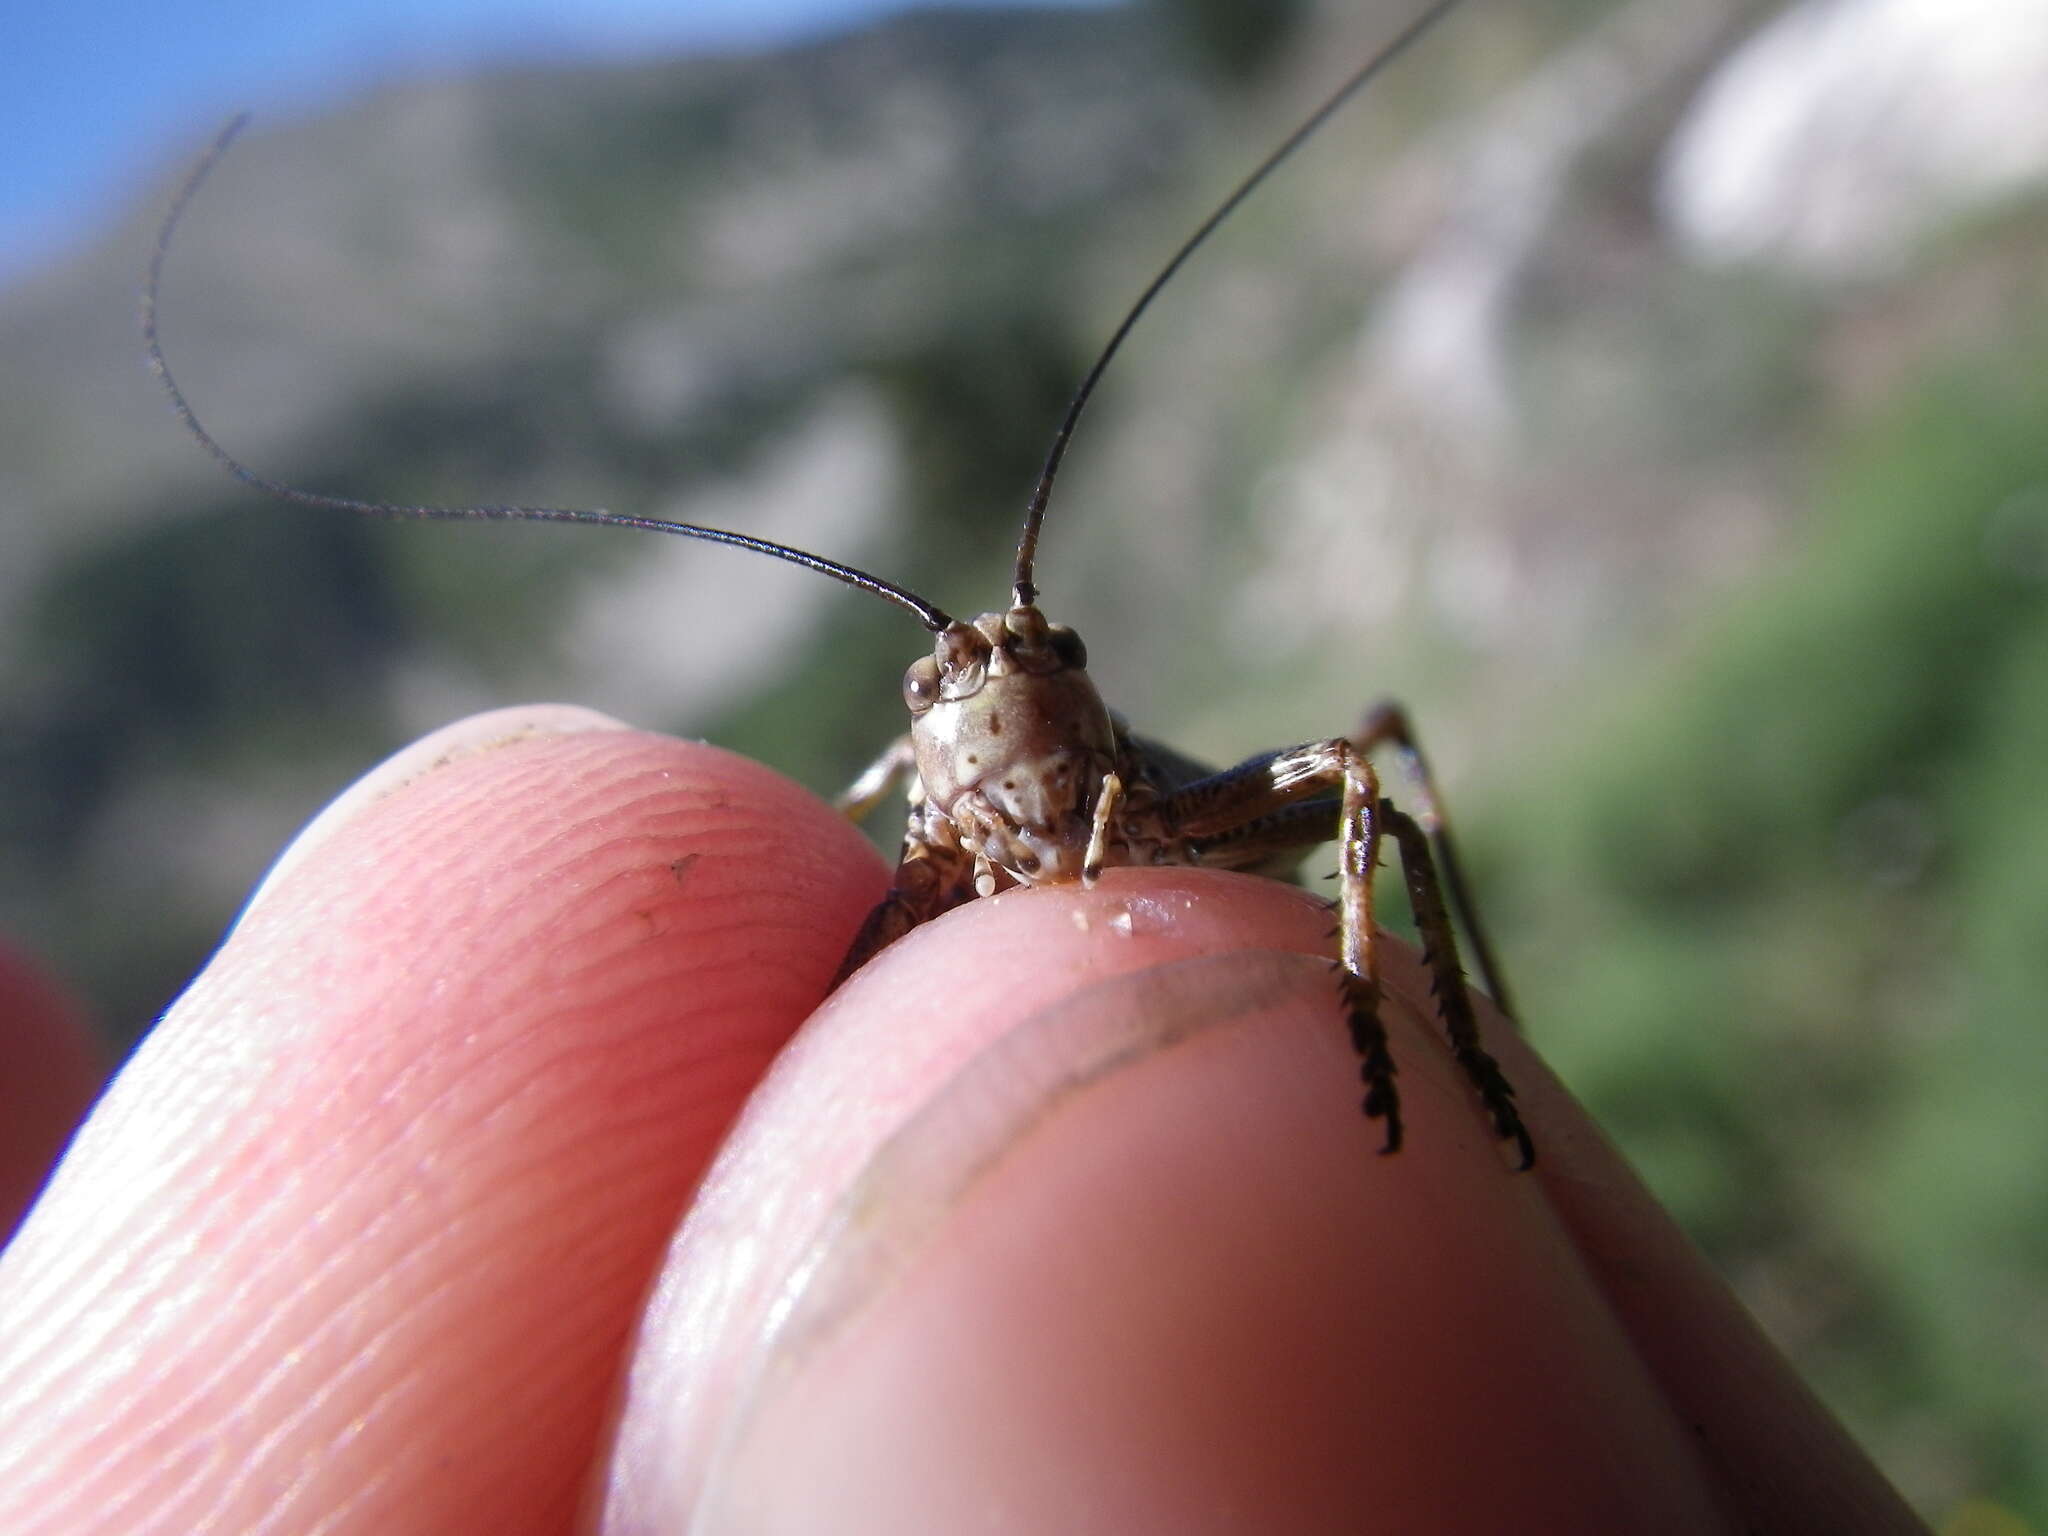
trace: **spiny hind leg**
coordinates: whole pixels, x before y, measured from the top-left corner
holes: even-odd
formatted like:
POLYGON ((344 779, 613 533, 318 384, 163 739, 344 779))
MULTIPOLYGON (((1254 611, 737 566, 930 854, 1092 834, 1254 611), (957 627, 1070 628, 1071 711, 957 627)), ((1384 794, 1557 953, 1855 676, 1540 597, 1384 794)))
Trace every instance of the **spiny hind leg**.
POLYGON ((1500 1010, 1511 1017, 1517 1016, 1500 968, 1465 877, 1435 778, 1405 712, 1398 704, 1384 701, 1369 711, 1353 741, 1361 750, 1370 752, 1383 744, 1395 749, 1418 800, 1416 819, 1426 833, 1454 915, 1464 928, 1481 982, 1500 1010))
POLYGON ((1202 862, 1223 867, 1248 867, 1283 847, 1324 840, 1329 823, 1309 815, 1307 802, 1339 790, 1338 911, 1343 1001, 1366 1087, 1365 1112, 1387 1123, 1386 1151, 1398 1150, 1403 1132, 1392 1062, 1379 1010, 1383 993, 1373 920, 1372 877, 1381 835, 1395 836, 1439 1008, 1454 1056, 1477 1091, 1500 1137, 1515 1142, 1525 1168, 1533 1161, 1533 1146, 1500 1065, 1482 1048, 1428 831, 1382 797, 1366 752, 1389 741, 1414 751, 1399 712, 1387 712, 1378 732, 1355 741, 1339 738, 1264 755, 1177 791, 1166 804, 1176 829, 1198 848, 1202 862))
POLYGON ((1339 795, 1339 990, 1364 1087, 1362 1107, 1367 1117, 1385 1123, 1384 1153, 1399 1151, 1403 1138, 1395 1065, 1380 1014, 1381 984, 1375 945, 1372 875, 1377 859, 1381 800, 1377 777, 1365 753, 1340 737, 1268 754, 1180 788, 1162 806, 1170 824, 1199 850, 1202 863, 1223 868, 1254 866, 1276 852, 1319 844, 1329 840, 1328 797, 1334 788, 1339 795))
POLYGON ((1523 1170, 1534 1164, 1534 1146, 1514 1101, 1514 1092, 1495 1058, 1482 1047, 1471 1000, 1459 962, 1453 933, 1428 835, 1415 819, 1382 800, 1378 809, 1384 830, 1400 847, 1404 879, 1423 946, 1423 958, 1430 972, 1432 989, 1454 1056, 1484 1103, 1499 1138, 1515 1142, 1523 1170))
POLYGON ((1378 933, 1373 920, 1372 880, 1380 834, 1378 819, 1382 806, 1375 773, 1363 753, 1344 753, 1338 856, 1339 986, 1352 1043, 1359 1058, 1365 1116, 1385 1122, 1384 1156, 1400 1150, 1403 1132, 1393 1058, 1380 1011, 1382 990, 1375 948, 1378 933))

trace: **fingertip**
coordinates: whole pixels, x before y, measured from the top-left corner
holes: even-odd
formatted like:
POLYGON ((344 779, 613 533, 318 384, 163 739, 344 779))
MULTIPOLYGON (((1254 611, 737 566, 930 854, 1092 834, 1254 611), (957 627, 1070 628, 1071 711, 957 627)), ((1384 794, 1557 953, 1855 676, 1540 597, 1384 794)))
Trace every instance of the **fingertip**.
POLYGON ((0 1417, 15 1427, 16 1475, 0 1482, 0 1525, 16 1510, 84 1532, 139 1498, 166 1529, 254 1529, 270 1517, 264 1490, 288 1486, 307 1524, 343 1507, 366 1524, 507 1529, 567 1523, 597 1441, 611 1378, 660 1248, 718 1140, 775 1051, 825 991, 840 950, 886 879, 877 855, 826 808, 768 771, 716 750, 621 730, 533 732, 405 770, 302 845, 113 1086, 8 1259, 0 1347, 0 1417))
POLYGON ((279 855, 251 897, 250 906, 291 869, 372 806, 426 776, 488 752, 554 737, 596 732, 632 733, 630 725, 582 705, 534 704, 485 711, 445 725, 398 750, 350 784, 311 820, 279 855))
POLYGON ((852 1192, 860 1223, 811 1256, 745 1420, 706 1481, 710 1528, 946 1531, 997 1508, 1000 1529, 1202 1530, 1253 1520, 1260 1531, 1579 1529, 1711 1530, 1712 1500, 1684 1442, 1529 1188, 1508 1173, 1487 1138, 1420 1109, 1407 1150, 1382 1160, 1357 1109, 1333 1006, 1318 965, 1271 955, 1192 958, 1107 984, 1018 1030, 892 1140, 852 1192), (1089 1037, 1133 1031, 1087 1065, 1032 1082, 1032 1058, 1086 1014, 1089 1037), (792 1463, 809 1469, 800 1483, 775 1474, 792 1463))
POLYGON ((963 909, 889 950, 818 1019, 756 1101, 673 1254, 648 1324, 619 1436, 608 1520, 613 1529, 709 1528, 950 1530, 994 1517, 993 1529, 1204 1529, 1228 1509, 1268 1530, 1346 1530, 1388 1508, 1434 1530, 1496 1527, 1708 1529, 1700 1471, 1529 1180, 1518 1179, 1425 1015, 1426 983, 1411 963, 1390 979, 1388 1014, 1409 1115, 1399 1156, 1378 1156, 1323 949, 1321 904, 1277 887, 1186 871, 1115 872, 1095 891, 1035 892, 963 909))

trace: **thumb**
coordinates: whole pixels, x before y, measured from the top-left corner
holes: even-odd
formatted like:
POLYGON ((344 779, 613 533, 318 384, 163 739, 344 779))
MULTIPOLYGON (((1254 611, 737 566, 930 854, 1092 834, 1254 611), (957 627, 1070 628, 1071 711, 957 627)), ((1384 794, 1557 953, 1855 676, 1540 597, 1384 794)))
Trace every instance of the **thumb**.
POLYGON ((1410 1115, 1407 1149, 1387 1158, 1359 1109, 1357 1075, 1325 952, 1328 912, 1304 893, 1243 877, 1160 869, 1111 872, 1095 890, 1048 889, 972 903, 900 940, 818 1014, 757 1096, 672 1250, 639 1344, 603 1507, 607 1530, 1288 1530, 1721 1529, 1721 1499, 1693 1438, 1588 1275, 1536 1177, 1517 1176, 1439 1040, 1425 980, 1408 955, 1391 969, 1386 1010, 1410 1115))

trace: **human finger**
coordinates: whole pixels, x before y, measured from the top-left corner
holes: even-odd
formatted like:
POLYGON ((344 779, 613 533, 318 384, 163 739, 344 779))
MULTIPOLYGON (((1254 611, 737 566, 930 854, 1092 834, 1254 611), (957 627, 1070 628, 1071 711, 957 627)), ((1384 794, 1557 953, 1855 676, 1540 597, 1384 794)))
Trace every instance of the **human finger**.
POLYGON ((203 973, 122 1071, 0 1268, 0 1519, 8 1531, 558 1531, 569 1517, 596 1443, 610 1383, 650 1269, 712 1150, 768 1060, 824 992, 841 949, 885 881, 878 857, 823 806, 766 770, 715 750, 626 731, 578 712, 526 711, 470 720, 400 755, 308 830, 203 973))
POLYGON ((606 1530, 1037 1530, 1720 1529, 1731 1523, 1709 1466, 1584 1266, 1537 1179, 1518 1176, 1437 1037, 1425 979, 1407 955, 1390 961, 1387 1004, 1409 1124, 1405 1150, 1378 1157, 1326 958, 1330 915, 1319 901, 1267 882, 1187 870, 1111 871, 1096 889, 1037 890, 970 904, 901 940, 834 997, 778 1065, 707 1182, 666 1264, 639 1345, 599 1511, 606 1530))

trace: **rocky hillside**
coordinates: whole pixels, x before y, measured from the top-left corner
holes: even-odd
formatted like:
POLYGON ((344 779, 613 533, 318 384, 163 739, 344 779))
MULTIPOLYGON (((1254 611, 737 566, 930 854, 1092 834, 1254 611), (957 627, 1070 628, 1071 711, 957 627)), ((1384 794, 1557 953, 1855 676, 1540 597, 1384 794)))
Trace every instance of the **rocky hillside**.
MULTIPOLYGON (((1994 46, 1900 0, 1816 6, 1555 3, 1459 13, 1244 210, 1147 318, 1084 424, 1054 507, 1041 572, 1048 607, 1083 630, 1111 699, 1141 725, 1215 760, 1345 728, 1374 697, 1404 697, 1441 759, 1537 1036, 1930 1515, 1978 1492, 2048 1514, 2048 1406, 2010 1344, 2044 1316, 2039 1169, 2048 924, 2039 764, 2048 758, 2048 195, 2048 46, 2022 6, 1994 46)), ((413 84, 324 119, 255 125, 190 212, 164 296, 164 336, 200 414, 258 468, 303 486, 356 497, 597 505, 744 529, 876 568, 959 611, 1000 603, 1014 522, 1067 393, 1150 270, 1331 78, 1400 18, 1294 6, 1262 69, 1225 76, 1164 12, 924 13, 782 53, 413 84)), ((473 708, 553 696, 740 747, 829 790, 898 728, 897 678, 921 637, 897 612, 794 570, 687 543, 557 528, 377 524, 273 504, 223 479, 176 427, 138 363, 132 296, 194 126, 149 202, 74 261, 1 295, 0 927, 51 958, 127 1036, 183 984, 274 851, 333 791, 410 735, 473 708)))

